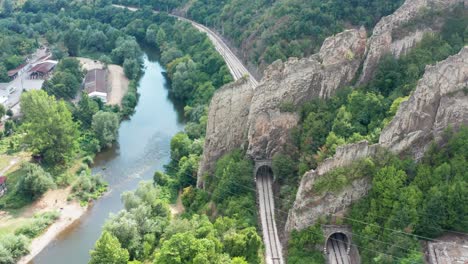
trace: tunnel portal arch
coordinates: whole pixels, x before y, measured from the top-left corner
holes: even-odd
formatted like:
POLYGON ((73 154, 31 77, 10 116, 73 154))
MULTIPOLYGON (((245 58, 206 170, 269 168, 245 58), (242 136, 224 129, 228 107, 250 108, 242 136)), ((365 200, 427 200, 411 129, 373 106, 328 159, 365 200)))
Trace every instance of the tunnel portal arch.
POLYGON ((272 166, 272 161, 270 160, 256 160, 255 163, 254 176, 253 174, 255 181, 260 175, 264 176, 268 176, 272 177, 272 180, 274 180, 274 176, 272 166))
POLYGON ((326 226, 322 226, 323 234, 325 239, 324 244, 324 253, 326 254, 328 253, 328 249, 329 243, 331 240, 341 240, 345 242, 346 246, 346 250, 347 254, 349 254, 351 250, 352 240, 352 234, 347 226, 346 226, 324 225, 326 226))

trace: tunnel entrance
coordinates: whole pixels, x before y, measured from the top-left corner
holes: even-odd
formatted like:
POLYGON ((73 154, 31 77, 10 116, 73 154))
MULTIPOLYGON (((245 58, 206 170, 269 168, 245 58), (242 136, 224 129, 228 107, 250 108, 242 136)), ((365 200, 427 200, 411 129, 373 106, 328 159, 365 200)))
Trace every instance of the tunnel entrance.
POLYGON ((340 232, 337 232, 330 235, 327 240, 326 245, 326 251, 328 258, 329 263, 334 264, 334 263, 339 264, 350 264, 349 252, 350 246, 350 242, 348 238, 345 234, 340 232))
POLYGON ((260 177, 264 178, 268 178, 269 180, 273 181, 273 172, 270 166, 266 165, 263 165, 258 168, 256 172, 256 180, 259 180, 260 177))

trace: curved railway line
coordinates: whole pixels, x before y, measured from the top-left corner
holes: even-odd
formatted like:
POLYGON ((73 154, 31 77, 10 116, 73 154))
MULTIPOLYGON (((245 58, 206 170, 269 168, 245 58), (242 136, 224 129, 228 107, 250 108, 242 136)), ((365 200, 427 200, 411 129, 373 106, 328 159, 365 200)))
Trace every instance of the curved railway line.
MULTIPOLYGON (((257 188, 257 193, 259 201, 259 212, 261 220, 263 238, 266 250, 266 264, 284 264, 282 253, 282 248, 279 239, 275 219, 275 211, 273 195, 273 174, 270 167, 265 166, 260 168, 258 176, 256 180, 257 188)), ((169 15, 177 18, 177 19, 191 23, 197 29, 202 32, 206 33, 218 52, 224 59, 234 80, 238 80, 247 77, 250 85, 254 90, 258 85, 258 82, 243 64, 242 62, 221 38, 213 31, 207 27, 189 19, 171 14, 169 15)), ((119 5, 112 5, 118 8, 126 9, 137 12, 138 8, 119 5)))

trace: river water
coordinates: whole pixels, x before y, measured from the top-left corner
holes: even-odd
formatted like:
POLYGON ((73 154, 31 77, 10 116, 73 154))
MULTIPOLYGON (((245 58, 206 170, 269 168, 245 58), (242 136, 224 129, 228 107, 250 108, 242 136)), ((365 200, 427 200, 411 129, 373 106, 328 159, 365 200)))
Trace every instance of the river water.
POLYGON ((89 253, 101 233, 102 227, 110 213, 116 213, 123 208, 120 197, 123 192, 136 189, 140 180, 151 180, 155 171, 163 169, 163 165, 168 163, 170 159, 170 138, 183 129, 183 119, 182 110, 169 98, 166 79, 163 74, 164 70, 158 62, 158 55, 153 51, 146 49, 144 58, 145 72, 140 81, 138 90, 140 94, 139 102, 131 119, 120 124, 118 143, 115 147, 97 155, 93 169, 93 173, 100 173, 109 184, 110 192, 97 201, 80 220, 61 234, 40 253, 31 263, 38 264, 83 264, 89 262, 89 253))

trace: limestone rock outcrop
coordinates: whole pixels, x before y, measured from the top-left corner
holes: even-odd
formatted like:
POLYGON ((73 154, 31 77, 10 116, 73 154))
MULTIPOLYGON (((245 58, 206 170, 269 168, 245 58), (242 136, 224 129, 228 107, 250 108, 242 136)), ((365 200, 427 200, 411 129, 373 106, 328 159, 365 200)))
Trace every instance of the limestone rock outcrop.
POLYGON ((426 25, 426 28, 420 29, 416 28, 412 32, 408 32, 399 39, 395 39, 394 32, 416 18, 426 9, 444 9, 452 7, 458 4, 463 4, 468 7, 468 0, 406 0, 404 4, 392 14, 381 19, 375 27, 368 43, 368 49, 365 62, 364 61, 363 71, 359 81, 360 84, 368 82, 372 77, 381 57, 389 52, 396 57, 398 57, 406 52, 422 39, 423 35, 428 32, 437 31, 436 27, 431 29, 430 25, 426 25))
POLYGON ((300 104, 313 98, 325 98, 334 94, 336 90, 349 84, 356 74, 363 59, 366 43, 366 33, 363 28, 359 30, 348 30, 326 39, 321 48, 320 52, 308 58, 300 59, 292 58, 284 63, 278 61, 271 65, 266 71, 261 83, 255 90, 249 114, 249 131, 248 136, 249 146, 247 154, 254 159, 269 159, 288 141, 288 131, 299 123, 296 114, 280 112, 281 105, 286 103, 294 105, 300 104))
POLYGON ((314 194, 313 189, 315 181, 321 176, 331 171, 336 168, 351 165, 354 161, 374 155, 378 149, 378 145, 369 145, 367 141, 363 141, 358 143, 338 147, 334 156, 325 160, 316 170, 312 170, 303 175, 297 194, 295 202, 293 207, 290 211, 286 225, 286 231, 289 232, 294 229, 300 230, 312 225, 322 216, 332 214, 342 210, 347 207, 353 202, 363 197, 368 192, 371 187, 370 181, 365 178, 357 179, 337 193, 327 192, 320 194, 314 194))
POLYGON ((314 224, 319 216, 325 214, 332 214, 348 206, 354 201, 365 195, 370 187, 370 182, 365 179, 357 179, 349 186, 337 193, 313 194, 313 184, 317 178, 335 168, 348 165, 357 160, 374 155, 380 147, 386 148, 396 153, 409 152, 417 159, 422 156, 433 140, 438 140, 446 128, 450 126, 456 129, 464 124, 468 126, 468 46, 462 49, 459 53, 433 66, 428 66, 422 78, 418 83, 416 90, 412 93, 408 101, 402 103, 396 115, 389 125, 382 131, 378 144, 370 145, 365 141, 354 144, 346 145, 338 148, 335 155, 324 162, 316 169, 305 174, 301 181, 293 208, 289 213, 286 230, 301 229, 314 224))
POLYGON ((205 140, 204 153, 199 168, 198 186, 200 187, 203 182, 201 179, 205 172, 213 168, 216 160, 226 153, 247 143, 247 126, 249 110, 253 94, 253 89, 247 80, 242 79, 234 83, 229 84, 218 90, 213 97, 210 104, 208 115, 208 121, 205 140))
POLYGON ((366 45, 366 33, 363 28, 359 30, 348 30, 326 39, 319 53, 304 59, 291 58, 285 63, 278 61, 274 63, 265 71, 265 75, 259 86, 254 89, 246 82, 240 81, 226 86, 216 92, 211 102, 208 115, 208 122, 203 156, 199 169, 198 186, 202 186, 203 182, 200 178, 208 171, 212 170, 216 160, 224 154, 236 148, 248 146, 248 154, 254 159, 260 159, 269 158, 289 141, 288 131, 298 123, 298 116, 294 113, 285 113, 280 111, 281 103, 288 102, 294 104, 299 104, 313 98, 330 96, 338 89, 350 83, 362 63, 366 45))
POLYGON ((445 129, 450 126, 456 129, 464 124, 468 124, 468 47, 465 47, 456 55, 434 65, 426 67, 425 73, 408 101, 402 103, 396 115, 389 125, 382 131, 379 142, 383 146, 397 153, 407 150, 411 152, 416 159, 421 158, 432 140, 440 138, 445 129))

